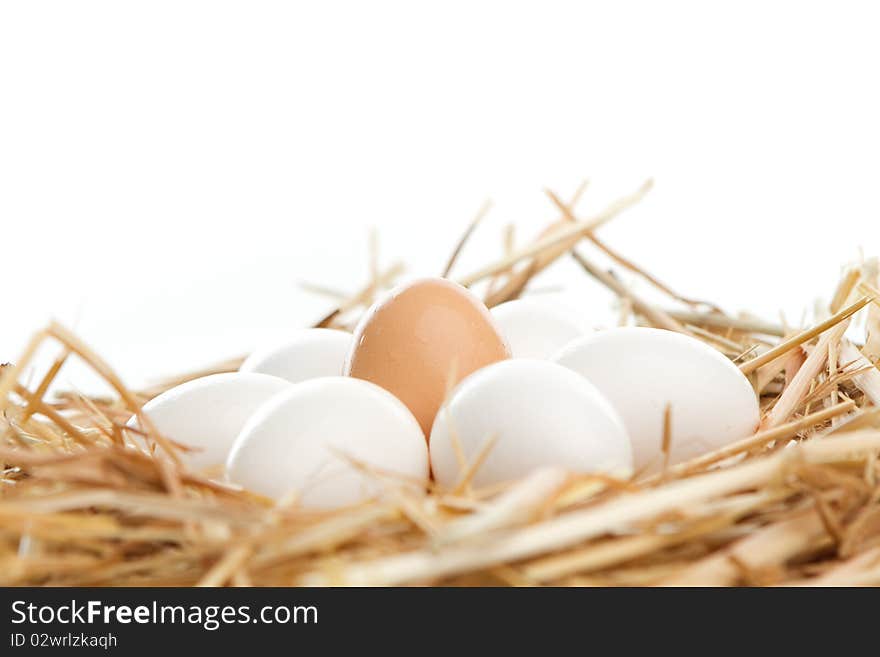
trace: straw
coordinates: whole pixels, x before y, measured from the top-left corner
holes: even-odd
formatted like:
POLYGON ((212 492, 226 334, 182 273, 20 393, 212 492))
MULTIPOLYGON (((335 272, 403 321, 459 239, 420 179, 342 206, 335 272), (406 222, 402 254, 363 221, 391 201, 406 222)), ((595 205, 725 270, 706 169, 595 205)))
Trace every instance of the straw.
MULTIPOLYGON (((845 267, 839 281, 828 281, 834 296, 808 329, 794 328, 743 312, 734 315, 682 294, 599 237, 595 231, 645 196, 650 182, 585 220, 572 209, 584 186, 567 204, 547 193, 562 218, 551 235, 516 249, 511 238, 505 255, 458 279, 468 287, 485 283, 484 297, 490 305, 534 290, 534 276, 569 253, 589 278, 618 296, 622 322, 682 332, 705 343, 736 363, 754 385, 763 417, 759 431, 686 461, 674 462, 670 449, 675 408, 665 415, 664 466, 661 473, 623 480, 601 473, 568 471, 564 463, 536 470, 515 481, 478 487, 480 468, 502 436, 491 434, 472 459, 461 457, 459 478, 450 489, 431 481, 424 489, 364 461, 336 454, 386 493, 360 504, 331 511, 305 508, 297 491, 277 503, 187 468, 177 454, 188 448, 159 433, 141 409, 146 401, 183 381, 239 367, 243 357, 221 360, 209 368, 178 374, 144 390, 132 391, 114 369, 76 335, 56 322, 35 333, 15 363, 1 367, 0 385, 0 585, 105 586, 476 585, 715 585, 880 585, 880 391, 877 268, 874 259, 845 267), (50 393, 69 360, 79 359, 106 383, 109 394, 88 397, 74 392, 50 393), (628 284, 630 275, 665 296, 664 305, 655 304, 628 284), (867 338, 863 344, 845 332, 852 321, 859 327, 864 318, 867 338), (44 348, 61 349, 42 371, 37 364, 44 348), (598 265, 594 255, 610 260, 610 269, 598 265), (133 414, 139 426, 125 426, 133 414)), ((372 232, 367 279, 350 295, 315 284, 308 287, 334 305, 314 326, 348 327, 403 270, 403 264, 381 269, 376 232, 372 232)), ((485 212, 484 206, 455 245, 443 271, 450 276, 485 212)), ((640 381, 629 382, 636 396, 640 381)))

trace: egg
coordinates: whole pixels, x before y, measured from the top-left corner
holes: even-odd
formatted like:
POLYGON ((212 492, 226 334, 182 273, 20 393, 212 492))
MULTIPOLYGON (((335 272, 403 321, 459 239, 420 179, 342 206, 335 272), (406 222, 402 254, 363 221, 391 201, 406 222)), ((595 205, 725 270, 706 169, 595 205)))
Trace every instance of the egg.
POLYGON ((474 475, 472 483, 481 486, 517 479, 542 466, 559 466, 574 472, 601 472, 626 477, 633 471, 631 447, 622 421, 610 403, 583 377, 553 362, 527 359, 513 359, 488 366, 472 374, 460 383, 437 415, 431 432, 430 453, 434 478, 446 488, 453 487, 490 441, 494 442, 474 475))
POLYGON ((459 381, 477 369, 510 356, 509 348, 484 304, 463 287, 444 279, 421 279, 393 290, 368 311, 357 326, 345 370, 347 375, 375 383, 398 397, 412 412, 427 437, 437 411, 448 391, 459 381))
POLYGON ((758 400, 749 381, 729 359, 710 346, 696 339, 676 332, 650 328, 629 327, 609 330, 580 338, 564 348, 555 358, 556 362, 579 373, 594 384, 614 405, 623 419, 633 444, 636 469, 657 470, 663 463, 662 447, 666 406, 671 408, 670 463, 680 462, 754 433, 759 420, 758 400))
POLYGON ((584 333, 583 327, 574 317, 563 308, 551 302, 537 299, 517 299, 500 304, 491 310, 495 322, 507 340, 513 357, 546 359, 551 357, 567 344, 584 333))
MULTIPOLYGON (((193 450, 180 452, 181 459, 196 470, 223 466, 233 443, 248 419, 260 406, 273 396, 290 388, 292 384, 278 377, 254 373, 222 373, 203 377, 181 384, 162 393, 145 404, 142 410, 162 435, 193 450)), ((136 416, 128 421, 129 426, 138 426, 136 416)))
POLYGON ((424 488, 428 475, 427 447, 419 425, 408 409, 389 392, 367 381, 343 377, 325 377, 299 383, 269 401, 253 415, 236 440, 227 462, 227 473, 230 481, 265 496, 279 498, 295 492, 303 506, 309 508, 333 508, 357 503, 378 495, 383 489, 378 481, 358 470, 353 463, 359 463, 386 475, 391 474, 404 478, 399 481, 424 488))
POLYGON ((345 360, 351 344, 351 334, 338 330, 318 328, 297 330, 286 342, 255 351, 242 363, 239 372, 256 372, 280 377, 294 383, 313 378, 328 376, 338 376, 342 374, 345 360))

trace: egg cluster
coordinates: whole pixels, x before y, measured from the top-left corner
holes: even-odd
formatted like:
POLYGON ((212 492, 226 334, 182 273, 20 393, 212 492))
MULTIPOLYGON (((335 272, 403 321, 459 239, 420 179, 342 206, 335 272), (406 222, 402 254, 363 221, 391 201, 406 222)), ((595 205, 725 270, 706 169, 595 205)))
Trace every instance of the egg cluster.
POLYGON ((442 487, 453 487, 468 470, 476 486, 514 480, 543 465, 560 466, 576 472, 599 472, 622 476, 660 466, 667 408, 671 419, 669 458, 672 464, 749 435, 758 424, 758 402, 749 381, 726 357, 702 342, 681 334, 649 328, 620 328, 590 333, 564 311, 540 300, 514 300, 490 310, 466 289, 444 279, 423 279, 393 290, 366 313, 353 334, 329 329, 306 329, 295 334, 285 344, 252 354, 236 373, 210 375, 178 386, 147 402, 143 410, 161 433, 190 448, 184 455, 189 464, 271 498, 296 493, 304 506, 325 509, 355 503, 380 494, 383 474, 423 489, 431 474, 442 487))

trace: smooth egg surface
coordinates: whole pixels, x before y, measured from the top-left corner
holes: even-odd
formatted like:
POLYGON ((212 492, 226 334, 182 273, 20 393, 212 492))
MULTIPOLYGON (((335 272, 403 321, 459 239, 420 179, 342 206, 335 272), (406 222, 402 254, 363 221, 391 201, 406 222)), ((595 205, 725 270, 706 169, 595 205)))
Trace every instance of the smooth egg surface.
POLYGON ((352 338, 351 334, 338 330, 318 328, 297 330, 286 342, 255 351, 242 364, 239 371, 263 373, 279 377, 295 383, 313 378, 328 376, 338 376, 342 374, 346 357, 350 349, 352 338))
POLYGON ((484 304, 463 287, 444 279, 422 279, 396 289, 372 307, 358 325, 346 366, 346 375, 372 382, 393 393, 412 411, 425 435, 429 435, 433 420, 448 390, 459 381, 479 368, 510 357, 509 348, 484 304))
POLYGON ((671 331, 650 328, 628 327, 604 331, 578 339, 564 348, 555 358, 557 362, 577 372, 593 383, 613 404, 624 421, 633 444, 636 469, 651 471, 663 465, 662 451, 664 416, 667 405, 671 408, 670 463, 680 462, 754 433, 759 420, 759 408, 757 398, 749 381, 730 360, 713 348, 694 338, 671 331))
POLYGON ((276 499, 295 492, 301 505, 311 508, 333 508, 357 503, 379 495, 383 489, 378 481, 355 467, 354 462, 384 476, 397 475, 404 478, 394 483, 409 483, 423 490, 428 478, 428 460, 427 447, 418 423, 406 407, 394 396, 372 383, 347 377, 326 377, 295 384, 284 393, 272 399, 254 414, 237 439, 227 462, 227 473, 229 480, 250 490, 276 499))
POLYGON ((559 466, 573 472, 603 472, 625 477, 632 473, 632 452, 623 423, 612 406, 593 385, 577 374, 552 362, 526 359, 514 359, 491 365, 476 372, 460 383, 436 417, 431 434, 430 451, 433 472, 437 482, 446 487, 452 487, 458 482, 465 468, 489 448, 473 479, 475 485, 484 486, 519 478, 542 466, 559 466), (466 463, 460 462, 457 445, 466 463))
MULTIPOLYGON (((180 452, 181 458, 195 470, 223 465, 236 438, 250 416, 271 397, 290 388, 292 384, 280 378, 263 374, 234 372, 206 376, 181 384, 162 393, 145 404, 142 410, 162 435, 193 450, 180 452)), ((134 416, 127 423, 131 426, 138 426, 134 416)))
POLYGON ((536 299, 517 299, 500 304, 492 309, 491 313, 497 325, 507 340, 514 358, 528 358, 547 359, 552 357, 564 346, 585 333, 580 323, 561 306, 548 301, 536 299))

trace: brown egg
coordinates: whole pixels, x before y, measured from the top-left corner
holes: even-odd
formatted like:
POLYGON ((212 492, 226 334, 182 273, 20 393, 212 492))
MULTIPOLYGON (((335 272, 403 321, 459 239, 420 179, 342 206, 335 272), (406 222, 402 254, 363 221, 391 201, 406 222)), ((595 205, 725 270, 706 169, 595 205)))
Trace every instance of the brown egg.
POLYGON ((430 435, 433 420, 449 389, 472 372, 491 363, 511 357, 509 348, 484 304, 463 287, 447 280, 438 278, 419 280, 396 289, 369 310, 356 328, 352 345, 345 367, 345 374, 370 381, 393 393, 412 411, 426 436, 430 435))

